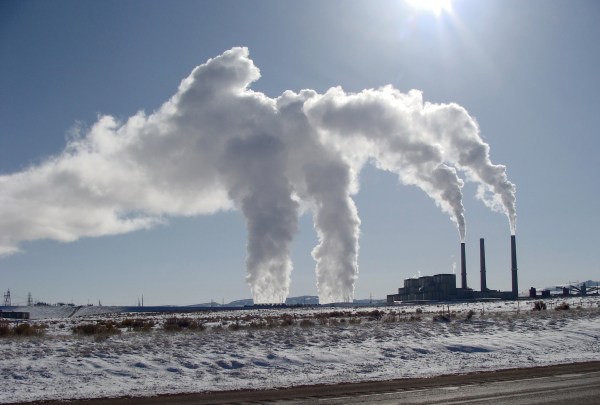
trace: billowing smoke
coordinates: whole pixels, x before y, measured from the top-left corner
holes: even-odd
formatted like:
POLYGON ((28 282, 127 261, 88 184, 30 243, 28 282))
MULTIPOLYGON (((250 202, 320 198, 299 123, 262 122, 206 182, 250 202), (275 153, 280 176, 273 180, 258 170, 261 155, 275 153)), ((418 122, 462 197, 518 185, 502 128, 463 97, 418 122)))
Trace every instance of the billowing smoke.
POLYGON ((480 139, 477 124, 460 105, 424 103, 418 90, 404 94, 388 86, 351 95, 336 87, 321 95, 308 89, 297 93, 287 91, 275 100, 248 87, 261 76, 245 48, 234 48, 194 69, 180 85, 176 94, 150 116, 140 111, 123 123, 110 116, 103 116, 81 136, 71 139, 62 153, 24 171, 0 176, 0 256, 18 252, 20 242, 46 238, 67 242, 86 237, 124 233, 165 223, 169 216, 209 215, 221 210, 239 209, 247 219, 247 277, 255 302, 282 302, 288 295, 292 267, 290 249, 301 209, 311 208, 319 243, 313 250, 320 302, 351 301, 358 272, 358 242, 360 221, 352 195, 358 192, 358 172, 370 161, 379 168, 396 173, 402 183, 419 186, 457 225, 461 239, 466 235, 462 192, 463 182, 456 171, 466 173, 468 179, 479 183, 478 195, 490 208, 507 213, 514 233, 515 218, 515 186, 507 180, 505 167, 491 164, 488 145, 480 139))
POLYGON ((359 153, 363 153, 362 159, 354 159, 358 171, 367 159, 373 159, 377 167, 398 174, 400 181, 405 184, 418 186, 430 196, 442 210, 450 215, 452 220, 457 224, 461 241, 465 239, 465 222, 462 195, 463 182, 458 176, 455 169, 445 164, 442 146, 436 140, 435 135, 430 133, 427 127, 427 120, 420 93, 414 90, 405 95, 389 86, 376 90, 366 90, 357 94, 347 94, 340 88, 330 89, 325 95, 311 99, 306 104, 306 112, 315 126, 319 128, 331 137, 330 144, 336 145, 345 156, 355 156, 359 153))
POLYGON ((477 196, 490 208, 495 211, 504 213, 508 217, 511 233, 516 234, 516 186, 508 180, 505 166, 492 164, 489 154, 490 146, 481 139, 477 122, 468 113, 464 108, 456 104, 432 104, 426 103, 425 108, 428 130, 435 135, 445 151, 445 158, 453 164, 460 170, 466 172, 468 180, 479 183, 477 196))
POLYGON ((489 146, 481 139, 476 121, 460 105, 423 103, 421 91, 412 90, 406 95, 389 86, 374 90, 367 90, 354 94, 347 94, 340 88, 332 88, 323 95, 307 101, 305 109, 313 124, 333 138, 328 142, 337 148, 359 167, 370 158, 379 168, 397 173, 403 183, 417 186, 427 193, 436 203, 457 224, 461 242, 465 237, 465 222, 462 198, 463 181, 458 177, 457 170, 467 173, 467 179, 479 183, 477 197, 495 211, 504 212, 508 217, 512 234, 516 229, 516 188, 507 178, 505 166, 492 164, 489 155, 489 146))

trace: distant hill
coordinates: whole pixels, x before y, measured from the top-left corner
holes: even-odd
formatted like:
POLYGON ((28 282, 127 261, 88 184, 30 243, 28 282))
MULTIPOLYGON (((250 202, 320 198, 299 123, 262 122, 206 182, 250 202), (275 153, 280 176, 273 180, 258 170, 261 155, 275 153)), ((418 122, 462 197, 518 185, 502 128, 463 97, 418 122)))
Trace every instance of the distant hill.
POLYGON ((352 302, 357 305, 377 305, 386 304, 388 300, 384 299, 356 299, 352 302))
POLYGON ((253 305, 253 300, 251 299, 244 299, 240 300, 236 300, 224 305, 226 307, 240 307, 253 305))
POLYGON ((566 282, 559 285, 548 287, 543 288, 543 289, 553 291, 558 287, 561 286, 566 286, 564 287, 571 285, 578 287, 580 287, 585 283, 587 287, 591 287, 600 286, 600 281, 587 280, 586 281, 580 282, 566 282))
POLYGON ((203 307, 201 308, 208 307, 220 307, 224 306, 220 303, 216 302, 213 301, 213 302, 197 304, 190 305, 186 306, 191 308, 196 307, 203 307))
MULTIPOLYGON (((318 305, 318 296, 300 296, 298 297, 291 297, 287 298, 285 304, 288 305, 318 305)), ((225 307, 248 306, 254 305, 253 299, 243 299, 239 300, 233 301, 225 305, 225 307)))
MULTIPOLYGON (((209 307, 237 307, 250 306, 254 304, 252 299, 242 299, 240 300, 235 300, 225 304, 213 302, 191 305, 187 306, 191 308, 196 307, 200 307, 204 308, 209 307)), ((303 296, 291 297, 287 298, 285 304, 290 306, 299 305, 305 305, 309 306, 314 305, 319 305, 319 301, 318 296, 303 295, 303 296)), ((386 299, 356 299, 351 303, 345 303, 345 305, 380 305, 386 303, 386 299)))

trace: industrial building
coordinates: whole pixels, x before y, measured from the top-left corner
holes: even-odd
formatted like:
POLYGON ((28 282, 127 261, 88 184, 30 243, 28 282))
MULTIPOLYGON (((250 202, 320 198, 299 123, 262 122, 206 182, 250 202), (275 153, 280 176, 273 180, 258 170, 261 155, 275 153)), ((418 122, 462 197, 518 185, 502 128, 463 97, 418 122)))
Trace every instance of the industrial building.
POLYGON ((456 274, 439 274, 431 276, 425 276, 417 278, 404 279, 404 287, 399 288, 397 294, 392 294, 387 296, 387 302, 389 306, 399 302, 440 301, 471 300, 488 299, 518 299, 517 261, 516 254, 516 242, 515 235, 511 235, 511 271, 512 291, 501 291, 487 289, 484 239, 480 238, 480 275, 481 279, 480 292, 467 287, 467 280, 465 252, 465 242, 461 243, 461 288, 456 288, 456 274))
POLYGON ((417 278, 404 279, 404 288, 399 288, 397 294, 387 295, 387 303, 392 304, 398 301, 450 301, 464 298, 465 290, 456 287, 456 274, 439 274, 432 276, 425 276, 417 278))

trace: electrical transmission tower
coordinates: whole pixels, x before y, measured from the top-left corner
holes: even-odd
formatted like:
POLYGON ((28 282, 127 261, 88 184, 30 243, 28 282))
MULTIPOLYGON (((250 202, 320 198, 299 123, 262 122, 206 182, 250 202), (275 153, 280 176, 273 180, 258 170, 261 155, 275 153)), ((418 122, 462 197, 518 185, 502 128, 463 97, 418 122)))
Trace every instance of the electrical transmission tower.
POLYGON ((28 293, 27 306, 33 306, 33 301, 31 292, 28 293))
POLYGON ((6 290, 8 291, 4 294, 4 306, 11 306, 11 301, 10 290, 6 290))

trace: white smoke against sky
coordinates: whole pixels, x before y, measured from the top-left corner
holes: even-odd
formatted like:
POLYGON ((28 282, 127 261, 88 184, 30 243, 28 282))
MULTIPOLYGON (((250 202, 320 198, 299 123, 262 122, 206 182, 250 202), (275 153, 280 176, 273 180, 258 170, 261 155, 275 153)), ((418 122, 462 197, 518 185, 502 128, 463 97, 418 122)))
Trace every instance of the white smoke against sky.
POLYGON ((366 155, 361 159, 354 159, 359 167, 369 158, 373 159, 377 167, 397 174, 402 183, 417 186, 427 193, 443 211, 449 214, 451 218, 457 225, 461 242, 465 237, 465 222, 462 195, 463 182, 458 176, 455 169, 445 164, 442 148, 427 130, 420 91, 412 91, 406 95, 389 86, 376 90, 367 90, 354 94, 347 94, 340 88, 330 89, 325 95, 311 99, 306 104, 306 112, 315 126, 329 134, 334 139, 329 143, 337 146, 344 155, 354 155, 360 150, 366 155))
POLYGON ((478 124, 463 107, 453 103, 449 104, 436 104, 426 103, 424 107, 427 123, 427 131, 433 134, 437 140, 443 147, 445 160, 449 161, 458 169, 465 172, 468 180, 478 183, 477 198, 481 199, 493 211, 504 213, 508 217, 511 234, 516 234, 516 186, 508 180, 505 166, 493 164, 489 156, 490 146, 480 138, 478 124))
POLYGON ((175 95, 151 115, 140 112, 123 122, 104 115, 85 133, 70 140, 63 152, 21 172, 0 176, 0 255, 17 253, 21 242, 45 238, 67 242, 86 237, 124 233, 165 223, 169 216, 209 215, 222 210, 238 209, 245 215, 248 235, 247 250, 247 277, 255 302, 282 302, 288 295, 291 271, 290 246, 296 232, 300 203, 311 208, 319 243, 313 251, 316 267, 318 292, 321 303, 352 300, 358 271, 358 242, 360 221, 352 195, 358 192, 358 174, 365 163, 371 160, 379 168, 396 173, 402 183, 421 187, 457 225, 462 240, 465 232, 462 185, 457 169, 479 184, 479 197, 493 209, 505 211, 514 225, 514 186, 506 178, 505 167, 491 164, 488 145, 481 140, 476 123, 461 106, 423 103, 420 91, 402 93, 390 87, 350 94, 337 87, 321 95, 309 89, 296 93, 287 91, 275 100, 248 87, 261 76, 245 48, 234 48, 196 68, 181 83, 175 95))

